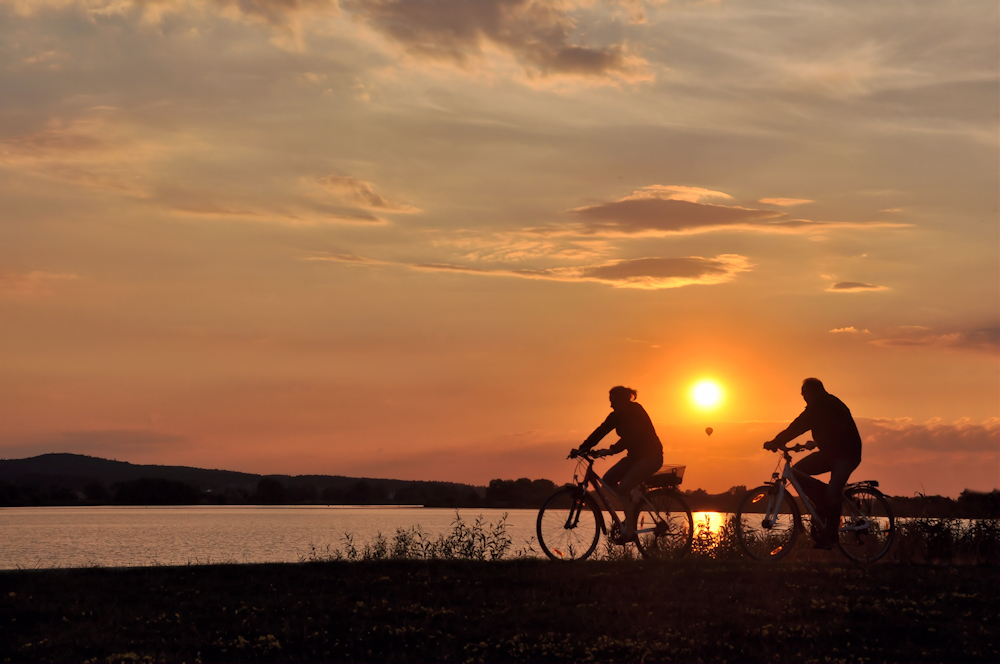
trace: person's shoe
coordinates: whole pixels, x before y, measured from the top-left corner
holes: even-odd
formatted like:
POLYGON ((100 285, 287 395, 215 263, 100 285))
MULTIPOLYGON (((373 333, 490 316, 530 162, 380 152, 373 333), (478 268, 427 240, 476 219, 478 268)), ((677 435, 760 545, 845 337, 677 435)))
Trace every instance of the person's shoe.
POLYGON ((614 544, 621 545, 627 544, 628 542, 637 540, 637 535, 633 530, 625 528, 617 529, 613 532, 611 539, 614 544))

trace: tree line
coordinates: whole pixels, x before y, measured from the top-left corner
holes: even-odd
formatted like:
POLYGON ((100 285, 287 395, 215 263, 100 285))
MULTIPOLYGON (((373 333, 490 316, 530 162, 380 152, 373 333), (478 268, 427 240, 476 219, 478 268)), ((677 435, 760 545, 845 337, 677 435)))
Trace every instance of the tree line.
MULTIPOLYGON (((262 477, 253 488, 229 488, 204 490, 189 483, 161 478, 144 478, 107 484, 95 479, 87 482, 81 491, 55 481, 0 482, 0 506, 143 505, 298 505, 411 505, 464 508, 486 507, 536 509, 558 487, 554 482, 544 479, 491 480, 486 488, 443 482, 390 483, 363 479, 339 487, 331 486, 322 487, 303 481, 284 481, 276 477, 262 477)), ((894 512, 900 517, 958 518, 1000 518, 1000 491, 978 492, 967 489, 957 499, 919 494, 911 497, 891 497, 894 512)), ((734 512, 746 490, 746 486, 734 486, 724 493, 712 494, 700 489, 682 491, 685 499, 692 511, 734 512)))
POLYGON ((146 478, 106 484, 98 480, 89 480, 81 491, 56 481, 0 482, 0 506, 145 505, 193 505, 202 504, 293 505, 300 504, 353 505, 419 505, 441 507, 505 507, 510 508, 537 507, 557 486, 549 480, 492 480, 486 488, 443 482, 420 482, 404 483, 398 487, 375 480, 358 480, 343 487, 322 487, 299 481, 283 481, 275 477, 262 477, 253 488, 202 489, 189 483, 161 478, 146 478))

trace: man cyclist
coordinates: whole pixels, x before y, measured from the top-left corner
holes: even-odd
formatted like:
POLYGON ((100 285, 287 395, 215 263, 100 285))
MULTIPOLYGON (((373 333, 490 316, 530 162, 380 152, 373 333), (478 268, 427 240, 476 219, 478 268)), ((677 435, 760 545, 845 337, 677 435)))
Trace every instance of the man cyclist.
POLYGON ((637 394, 636 390, 622 386, 615 386, 609 392, 609 400, 613 410, 608 416, 580 446, 580 451, 588 451, 614 429, 620 439, 607 450, 605 454, 616 454, 624 450, 629 453, 607 471, 603 478, 608 487, 615 493, 624 508, 626 516, 624 530, 620 538, 625 541, 634 537, 634 522, 636 517, 631 492, 663 466, 663 448, 650 419, 643 407, 635 401, 637 394))
POLYGON ((803 412, 784 430, 762 446, 771 451, 786 448, 787 443, 810 430, 818 450, 795 463, 793 467, 804 491, 816 506, 825 526, 816 539, 815 548, 830 548, 836 543, 840 517, 843 488, 861 460, 862 441, 856 425, 849 409, 841 400, 827 392, 821 381, 815 378, 807 378, 802 382, 801 394, 807 405, 803 412), (827 485, 811 476, 830 472, 830 481, 827 485))

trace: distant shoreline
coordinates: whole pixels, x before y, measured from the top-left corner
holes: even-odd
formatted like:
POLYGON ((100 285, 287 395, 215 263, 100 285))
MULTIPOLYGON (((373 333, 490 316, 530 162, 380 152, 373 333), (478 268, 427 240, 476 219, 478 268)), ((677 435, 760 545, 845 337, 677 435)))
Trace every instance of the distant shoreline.
MULTIPOLYGON (((176 466, 141 465, 75 454, 54 453, 23 459, 0 459, 0 507, 102 505, 236 505, 415 506, 463 509, 537 509, 558 485, 547 479, 493 479, 486 487, 450 482, 415 481, 319 475, 262 475, 176 466)), ((1000 489, 986 493, 966 490, 956 499, 940 496, 891 497, 896 516, 940 518, 1000 518, 1000 489)), ((715 495, 700 489, 680 489, 692 511, 734 513, 747 487, 741 485, 715 495)))

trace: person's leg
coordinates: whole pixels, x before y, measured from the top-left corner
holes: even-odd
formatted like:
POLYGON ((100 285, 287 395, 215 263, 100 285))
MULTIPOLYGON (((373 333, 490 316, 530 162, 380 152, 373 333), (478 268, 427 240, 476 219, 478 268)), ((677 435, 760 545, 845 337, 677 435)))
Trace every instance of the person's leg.
POLYGON ((823 536, 829 541, 834 542, 838 536, 843 494, 843 490, 851 474, 860 463, 860 459, 846 459, 840 458, 834 460, 831 465, 831 475, 827 493, 827 511, 824 517, 827 525, 823 536))
POLYGON ((616 497, 623 507, 628 503, 627 496, 622 498, 620 490, 620 483, 630 470, 634 463, 635 459, 627 455, 606 471, 603 477, 605 484, 614 499, 616 497))
POLYGON ((634 460, 618 484, 618 492, 623 502, 626 517, 624 537, 629 537, 634 533, 636 516, 635 505, 630 493, 645 480, 654 474, 663 464, 662 455, 652 457, 639 457, 634 460))
POLYGON ((634 463, 634 459, 626 455, 604 473, 603 479, 608 488, 612 490, 617 496, 618 492, 618 485, 626 475, 634 463))
POLYGON ((795 462, 793 468, 797 473, 796 478, 804 492, 815 506, 818 514, 822 515, 827 512, 829 498, 828 485, 812 476, 830 472, 833 466, 831 457, 822 451, 817 451, 795 462))
POLYGON ((821 451, 817 451, 797 462, 793 467, 796 472, 796 478, 805 494, 813 504, 820 521, 813 523, 810 531, 815 543, 816 548, 828 548, 835 541, 828 536, 830 525, 831 503, 829 485, 811 476, 828 472, 832 470, 833 460, 830 455, 821 451))

